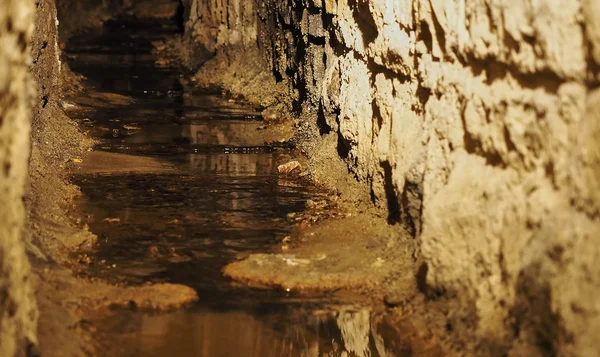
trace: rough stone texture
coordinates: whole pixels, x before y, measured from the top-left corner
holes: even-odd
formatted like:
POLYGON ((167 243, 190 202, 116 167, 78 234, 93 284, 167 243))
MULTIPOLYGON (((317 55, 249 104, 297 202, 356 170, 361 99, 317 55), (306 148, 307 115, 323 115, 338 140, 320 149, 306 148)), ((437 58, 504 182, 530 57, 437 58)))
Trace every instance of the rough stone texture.
POLYGON ((34 8, 33 1, 23 0, 3 0, 0 4, 0 203, 0 355, 8 357, 17 356, 25 356, 29 348, 37 341, 36 334, 37 310, 30 283, 30 267, 25 254, 25 248, 22 237, 25 219, 25 211, 23 201, 27 180, 28 168, 27 164, 30 150, 31 100, 33 96, 33 83, 28 67, 31 62, 29 42, 33 32, 33 24, 34 8))
POLYGON ((8 0, 0 3, 0 111, 0 192, 0 291, 0 356, 23 356, 36 354, 38 313, 31 283, 32 274, 26 251, 37 257, 45 258, 44 253, 56 258, 55 252, 45 249, 43 254, 39 249, 63 243, 47 232, 56 232, 57 217, 64 214, 64 207, 60 207, 65 197, 73 193, 72 187, 68 186, 60 175, 60 168, 66 159, 80 152, 89 145, 77 128, 69 121, 59 107, 61 89, 60 80, 60 52, 57 41, 57 16, 54 0, 42 0, 37 2, 8 0))
POLYGON ((356 177, 370 186, 374 203, 389 209, 390 221, 403 223, 418 237, 428 269, 427 282, 433 289, 456 297, 463 308, 449 316, 456 335, 471 339, 470 346, 481 353, 519 355, 535 355, 590 356, 600 354, 600 343, 595 337, 600 325, 600 264, 600 221, 600 147, 596 141, 600 131, 600 90, 594 90, 600 53, 600 6, 593 0, 535 1, 445 0, 313 0, 295 1, 191 0, 186 3, 187 35, 195 44, 230 61, 237 56, 236 68, 254 62, 238 54, 260 52, 272 77, 288 86, 293 107, 308 113, 323 135, 339 136, 339 151, 356 177))

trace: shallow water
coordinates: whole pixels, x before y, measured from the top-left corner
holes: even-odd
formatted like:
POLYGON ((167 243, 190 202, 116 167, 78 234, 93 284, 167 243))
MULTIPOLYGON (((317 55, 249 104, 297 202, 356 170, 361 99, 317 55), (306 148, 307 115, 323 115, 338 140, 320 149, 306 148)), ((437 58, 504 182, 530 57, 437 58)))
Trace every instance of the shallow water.
POLYGON ((221 96, 218 91, 197 90, 180 68, 156 65, 151 41, 165 39, 177 30, 172 24, 144 23, 129 19, 108 23, 103 30, 77 37, 67 45, 69 63, 74 72, 84 75, 87 92, 74 100, 80 109, 70 113, 100 142, 94 149, 155 158, 171 169, 147 173, 74 174, 73 180, 83 191, 78 210, 84 222, 100 239, 88 274, 118 283, 168 282, 185 284, 197 290, 200 300, 193 308, 167 314, 154 314, 132 311, 118 311, 101 322, 99 334, 105 338, 107 356, 411 356, 410 344, 404 345, 380 316, 341 301, 333 295, 299 295, 294 292, 250 289, 225 279, 220 272, 226 264, 254 252, 265 252, 291 232, 293 226, 286 218, 290 213, 303 211, 307 200, 321 195, 313 189, 278 177, 277 166, 290 158, 290 148, 286 145, 265 145, 261 130, 263 124, 257 110, 221 96))

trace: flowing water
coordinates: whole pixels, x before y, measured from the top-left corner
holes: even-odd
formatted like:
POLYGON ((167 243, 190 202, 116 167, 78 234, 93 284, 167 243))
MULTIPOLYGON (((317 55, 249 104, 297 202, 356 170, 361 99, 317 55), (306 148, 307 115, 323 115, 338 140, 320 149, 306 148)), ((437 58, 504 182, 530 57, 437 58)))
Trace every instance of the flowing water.
POLYGON ((71 40, 66 49, 72 71, 85 76, 86 92, 74 99, 79 109, 71 113, 98 141, 96 151, 129 155, 155 163, 151 169, 141 170, 133 159, 118 169, 110 169, 119 160, 91 162, 96 169, 74 174, 73 179, 83 192, 79 205, 86 224, 100 239, 89 274, 117 283, 142 284, 149 281, 185 284, 197 290, 200 300, 194 307, 172 313, 155 314, 125 310, 116 312, 100 325, 112 356, 412 356, 411 348, 380 316, 341 301, 333 295, 307 296, 291 292, 253 289, 233 283, 222 276, 221 269, 228 263, 254 252, 265 252, 291 232, 292 224, 285 218, 291 213, 303 211, 306 201, 322 195, 314 189, 278 177, 277 166, 290 158, 290 148, 285 145, 266 145, 262 136, 263 123, 258 112, 247 105, 229 100, 216 91, 197 89, 180 67, 156 63, 152 42, 172 37, 178 28, 172 24, 147 22, 125 19, 108 23, 102 30, 81 35, 71 40))

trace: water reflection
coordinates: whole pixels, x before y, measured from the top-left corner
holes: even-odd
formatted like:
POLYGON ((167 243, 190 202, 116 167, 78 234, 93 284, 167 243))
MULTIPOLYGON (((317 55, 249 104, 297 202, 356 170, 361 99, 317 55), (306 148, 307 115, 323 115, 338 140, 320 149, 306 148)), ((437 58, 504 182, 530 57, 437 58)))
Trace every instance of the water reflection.
POLYGON ((219 174, 225 174, 234 176, 245 175, 255 175, 259 176, 270 175, 274 173, 276 169, 276 155, 270 154, 249 154, 241 155, 219 154, 212 154, 210 155, 189 155, 190 165, 190 169, 199 172, 219 174))
POLYGON ((154 123, 141 126, 132 123, 128 124, 117 122, 107 129, 102 127, 95 130, 99 135, 113 142, 137 144, 141 143, 150 144, 185 143, 200 145, 258 146, 264 145, 264 137, 258 129, 262 127, 260 123, 230 120, 226 121, 215 121, 186 125, 180 125, 169 123, 154 123))
POLYGON ((96 264, 91 267, 94 274, 110 279, 124 279, 131 282, 141 282, 145 280, 178 282, 189 285, 210 296, 220 295, 219 299, 236 300, 227 281, 222 277, 221 268, 239 255, 266 250, 289 233, 290 227, 284 218, 288 213, 301 211, 307 198, 316 196, 304 187, 280 186, 276 176, 272 174, 275 158, 271 155, 223 155, 196 155, 169 157, 181 170, 180 174, 83 175, 74 177, 74 182, 80 186, 84 195, 79 203, 79 209, 84 217, 82 222, 87 224, 93 232, 102 238, 98 250, 93 253, 97 261, 105 261, 105 264, 96 264))
POLYGON ((232 121, 224 123, 206 123, 189 125, 184 127, 184 133, 191 138, 194 144, 226 145, 251 146, 256 146, 264 144, 264 138, 257 129, 262 125, 259 123, 241 123, 232 121))
POLYGON ((178 356, 203 357, 229 357, 234 356, 257 357, 389 357, 393 356, 402 357, 412 356, 410 344, 402 346, 397 343, 393 345, 386 345, 379 330, 389 328, 380 316, 374 315, 368 310, 343 307, 338 310, 306 310, 301 308, 287 309, 277 314, 254 311, 209 310, 183 311, 165 315, 143 315, 126 313, 125 315, 110 320, 102 327, 108 330, 119 329, 126 333, 119 351, 122 355, 151 357, 178 356))

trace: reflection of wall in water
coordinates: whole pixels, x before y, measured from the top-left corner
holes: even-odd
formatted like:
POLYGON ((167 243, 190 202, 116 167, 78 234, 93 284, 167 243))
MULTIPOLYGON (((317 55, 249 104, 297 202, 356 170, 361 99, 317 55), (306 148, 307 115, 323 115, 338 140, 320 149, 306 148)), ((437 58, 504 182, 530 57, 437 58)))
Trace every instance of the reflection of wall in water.
POLYGON ((140 325, 134 328, 137 332, 130 337, 136 341, 126 341, 128 346, 136 351, 128 351, 131 355, 149 357, 178 356, 210 357, 221 356, 267 357, 372 357, 411 356, 410 352, 388 347, 378 331, 379 319, 366 310, 347 310, 317 314, 302 309, 257 316, 239 311, 217 312, 206 311, 197 313, 179 312, 166 316, 144 316, 132 323, 140 325))
POLYGON ((275 163, 273 154, 235 154, 218 153, 214 154, 193 154, 189 155, 192 169, 207 173, 225 174, 229 175, 248 176, 254 176, 269 175, 273 173, 275 163))
POLYGON ((342 335, 346 350, 355 354, 360 357, 367 357, 371 356, 369 347, 370 337, 370 312, 366 310, 361 310, 357 311, 341 311, 337 319, 337 323, 342 335))
POLYGON ((259 131, 256 130, 258 124, 251 122, 247 123, 239 122, 214 121, 216 122, 210 122, 197 124, 193 124, 183 127, 182 136, 190 138, 193 144, 204 145, 220 145, 243 146, 259 146, 264 144, 264 139, 259 131))
MULTIPOLYGON (((190 155, 190 162, 192 167, 203 172, 212 173, 219 173, 231 175, 271 175, 274 171, 274 159, 272 154, 246 154, 238 148, 235 154, 221 153, 214 154, 190 155)), ((239 147, 244 146, 256 146, 261 145, 263 141, 259 134, 256 134, 255 125, 249 125, 238 123, 210 123, 194 124, 183 127, 182 136, 190 138, 192 143, 198 145, 227 145, 239 147)))

